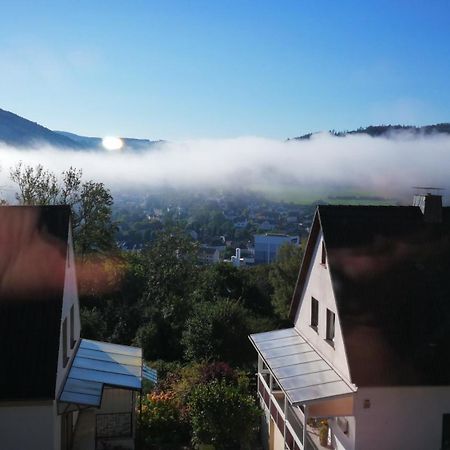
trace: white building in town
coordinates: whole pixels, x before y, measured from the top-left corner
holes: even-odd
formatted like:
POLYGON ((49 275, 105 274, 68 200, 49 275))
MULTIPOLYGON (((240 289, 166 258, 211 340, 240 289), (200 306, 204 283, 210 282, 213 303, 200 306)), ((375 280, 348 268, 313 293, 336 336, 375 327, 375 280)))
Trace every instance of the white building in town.
POLYGON ((278 252, 281 246, 286 243, 294 245, 299 245, 299 236, 290 236, 285 234, 267 233, 265 234, 260 234, 254 235, 254 242, 255 264, 268 264, 273 262, 277 259, 278 252))
POLYGON ((263 422, 268 446, 271 450, 323 448, 344 450, 450 449, 450 208, 442 208, 441 197, 427 195, 410 207, 318 206, 293 297, 290 317, 294 326, 286 329, 251 335, 250 339, 258 353, 258 393, 266 415, 263 422), (323 439, 323 447, 319 441, 320 433, 323 439))

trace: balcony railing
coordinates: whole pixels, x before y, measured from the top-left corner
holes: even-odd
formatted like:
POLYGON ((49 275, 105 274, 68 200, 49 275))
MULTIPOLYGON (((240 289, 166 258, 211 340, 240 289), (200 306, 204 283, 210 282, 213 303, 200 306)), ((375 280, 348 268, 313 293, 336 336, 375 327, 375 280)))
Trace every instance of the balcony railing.
POLYGON ((302 411, 298 408, 293 407, 287 403, 286 415, 284 409, 284 394, 282 399, 277 397, 277 393, 271 392, 269 387, 266 381, 262 375, 258 373, 258 391, 261 402, 270 413, 273 420, 280 432, 284 437, 285 441, 285 448, 288 450, 319 450, 307 433, 306 446, 303 446, 303 426, 305 419, 302 411))

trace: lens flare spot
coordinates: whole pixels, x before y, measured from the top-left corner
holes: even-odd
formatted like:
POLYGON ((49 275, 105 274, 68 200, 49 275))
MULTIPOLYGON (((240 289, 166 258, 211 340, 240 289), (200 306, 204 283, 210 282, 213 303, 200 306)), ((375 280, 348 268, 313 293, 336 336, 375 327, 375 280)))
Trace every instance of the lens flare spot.
POLYGON ((116 151, 121 150, 124 144, 121 138, 112 136, 107 136, 102 139, 102 144, 105 149, 109 151, 116 151))

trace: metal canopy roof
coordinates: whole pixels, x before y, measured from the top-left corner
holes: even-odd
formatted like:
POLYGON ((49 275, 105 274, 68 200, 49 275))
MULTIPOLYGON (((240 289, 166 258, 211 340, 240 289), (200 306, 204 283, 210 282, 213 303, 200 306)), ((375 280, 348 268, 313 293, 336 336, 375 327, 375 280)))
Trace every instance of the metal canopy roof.
POLYGON ((109 386, 133 390, 141 389, 142 367, 142 350, 138 348, 95 341, 86 339, 82 339, 78 348, 63 389, 59 398, 60 402, 82 406, 100 406, 104 386, 109 386))
POLYGON ((294 328, 280 330, 250 335, 250 339, 292 404, 302 404, 310 401, 354 393, 356 388, 351 387, 313 348, 294 328))

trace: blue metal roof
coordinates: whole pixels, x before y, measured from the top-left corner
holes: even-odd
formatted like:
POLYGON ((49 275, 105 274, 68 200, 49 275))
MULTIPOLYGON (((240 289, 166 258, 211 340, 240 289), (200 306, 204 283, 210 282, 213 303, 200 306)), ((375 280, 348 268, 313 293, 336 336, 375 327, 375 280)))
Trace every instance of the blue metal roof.
POLYGON ((116 387, 133 390, 141 390, 142 368, 142 350, 138 348, 95 341, 82 338, 58 401, 68 404, 84 406, 100 406, 104 386, 116 387))

